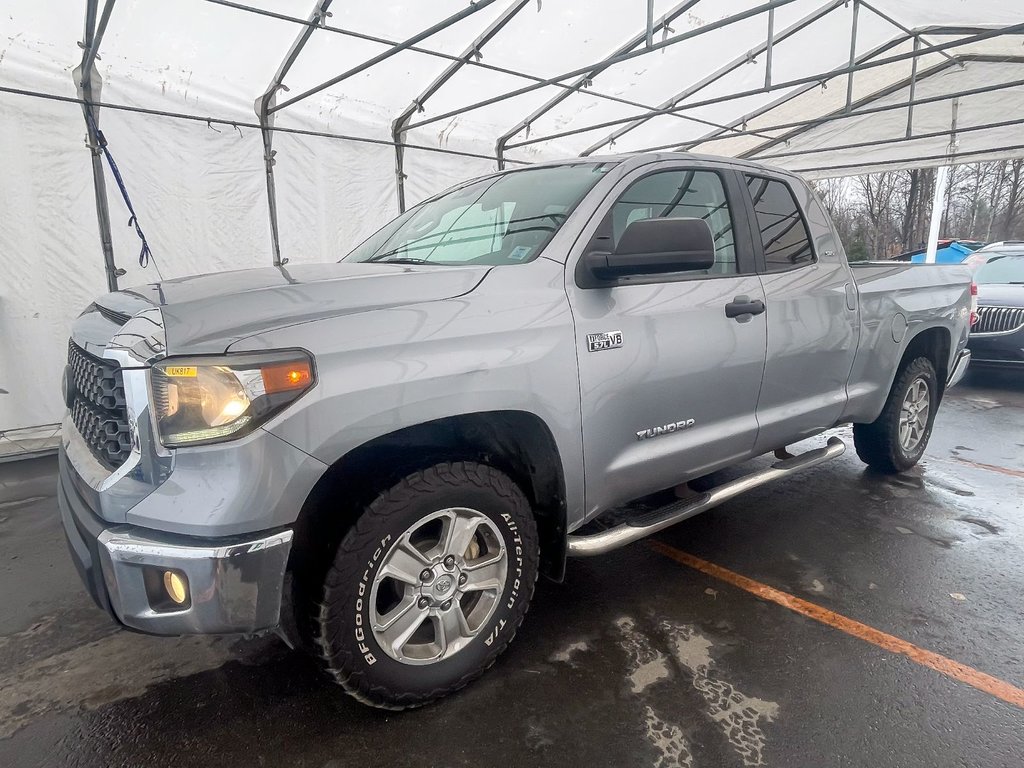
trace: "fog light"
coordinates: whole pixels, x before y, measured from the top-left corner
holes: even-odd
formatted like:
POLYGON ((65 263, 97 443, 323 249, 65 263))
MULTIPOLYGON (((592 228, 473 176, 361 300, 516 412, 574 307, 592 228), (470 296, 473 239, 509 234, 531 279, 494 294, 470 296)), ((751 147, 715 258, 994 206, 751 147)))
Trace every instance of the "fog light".
POLYGON ((185 603, 188 598, 188 590, 187 579, 182 575, 173 571, 165 571, 163 574, 163 580, 164 588, 169 598, 176 604, 181 605, 185 603))

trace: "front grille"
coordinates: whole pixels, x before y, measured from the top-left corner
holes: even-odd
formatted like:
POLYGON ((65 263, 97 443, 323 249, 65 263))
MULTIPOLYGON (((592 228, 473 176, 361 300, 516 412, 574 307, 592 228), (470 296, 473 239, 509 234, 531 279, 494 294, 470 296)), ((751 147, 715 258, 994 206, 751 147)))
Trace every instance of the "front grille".
POLYGON ((90 355, 73 343, 69 343, 67 372, 68 404, 72 420, 78 431, 85 440, 94 456, 109 469, 115 469, 123 464, 131 452, 131 435, 128 421, 122 373, 116 363, 90 355))
POLYGON ((972 333, 978 334, 991 333, 1005 333, 1017 330, 1024 326, 1024 307, 986 306, 979 306, 978 311, 979 319, 972 329, 972 333))

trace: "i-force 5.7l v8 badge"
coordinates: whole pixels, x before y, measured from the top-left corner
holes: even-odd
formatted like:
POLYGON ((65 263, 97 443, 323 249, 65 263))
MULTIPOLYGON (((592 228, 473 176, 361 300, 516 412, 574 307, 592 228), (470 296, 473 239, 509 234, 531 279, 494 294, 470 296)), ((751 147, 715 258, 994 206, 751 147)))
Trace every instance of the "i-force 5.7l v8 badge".
POLYGON ((623 336, 621 331, 616 330, 607 332, 591 334, 587 334, 588 348, 590 352, 601 351, 621 347, 623 343, 623 336))

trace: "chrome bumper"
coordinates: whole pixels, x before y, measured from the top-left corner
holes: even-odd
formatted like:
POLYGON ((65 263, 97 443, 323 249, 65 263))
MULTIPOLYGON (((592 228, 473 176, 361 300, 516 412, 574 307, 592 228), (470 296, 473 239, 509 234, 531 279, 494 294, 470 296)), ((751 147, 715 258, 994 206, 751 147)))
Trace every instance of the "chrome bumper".
POLYGON ((952 369, 947 379, 946 386, 947 389, 956 385, 962 380, 967 370, 971 360, 971 350, 965 349, 959 353, 952 369))
POLYGON ((291 529, 266 534, 207 539, 166 534, 132 526, 112 525, 98 516, 71 479, 73 471, 61 452, 58 504, 72 557, 85 586, 97 604, 120 623, 135 630, 156 635, 209 634, 250 634, 278 627, 285 573, 293 536, 291 529), (161 593, 163 571, 174 570, 188 579, 188 600, 181 609, 169 603, 161 593))
POLYGON ((278 623, 285 571, 292 540, 292 531, 287 530, 264 537, 218 546, 196 546, 149 539, 136 533, 107 530, 98 536, 101 566, 112 609, 120 621, 127 626, 147 633, 167 635, 197 634, 251 633, 276 627, 278 623), (153 583, 160 589, 162 573, 171 569, 187 577, 190 601, 183 610, 168 609, 165 602, 153 599, 153 583), (149 589, 146 583, 146 570, 151 570, 149 589))

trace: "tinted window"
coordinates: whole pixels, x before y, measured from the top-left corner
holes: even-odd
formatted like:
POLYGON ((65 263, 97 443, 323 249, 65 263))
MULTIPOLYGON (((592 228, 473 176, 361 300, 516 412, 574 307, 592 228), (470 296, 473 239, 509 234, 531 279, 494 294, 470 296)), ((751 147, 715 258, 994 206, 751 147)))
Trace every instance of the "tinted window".
POLYGON ((614 205, 610 214, 613 242, 618 243, 627 226, 634 221, 655 218, 702 218, 710 227, 715 243, 715 265, 709 270, 687 272, 686 275, 735 274, 737 270, 733 225, 722 181, 718 174, 708 171, 679 171, 656 172, 633 183, 614 205))
POLYGON ((782 271, 815 262, 809 234, 794 197, 788 185, 776 180, 747 175, 747 184, 753 201, 764 250, 767 272, 782 271))

